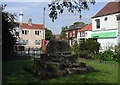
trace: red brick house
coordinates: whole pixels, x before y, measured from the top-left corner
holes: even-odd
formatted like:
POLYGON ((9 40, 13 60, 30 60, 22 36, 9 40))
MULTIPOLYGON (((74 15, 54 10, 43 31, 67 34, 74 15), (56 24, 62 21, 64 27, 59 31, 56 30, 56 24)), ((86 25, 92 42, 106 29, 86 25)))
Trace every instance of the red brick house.
POLYGON ((74 45, 75 40, 77 40, 77 38, 78 30, 86 26, 86 24, 82 23, 81 24, 77 24, 65 30, 66 35, 66 39, 68 42, 70 46, 74 45))

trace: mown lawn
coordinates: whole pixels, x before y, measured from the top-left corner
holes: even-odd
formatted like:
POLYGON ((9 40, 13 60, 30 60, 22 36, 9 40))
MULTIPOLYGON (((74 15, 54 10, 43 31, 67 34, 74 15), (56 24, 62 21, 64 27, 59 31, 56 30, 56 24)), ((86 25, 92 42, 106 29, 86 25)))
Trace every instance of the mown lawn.
POLYGON ((117 85, 118 81, 118 67, 108 65, 104 64, 101 64, 97 63, 84 60, 80 60, 81 62, 85 62, 87 65, 92 66, 97 70, 100 72, 96 72, 82 75, 76 75, 59 78, 46 80, 40 80, 34 77, 30 74, 28 73, 24 70, 23 69, 24 66, 31 66, 33 60, 29 59, 24 59, 22 60, 17 60, 7 61, 3 61, 3 83, 116 83, 117 85))

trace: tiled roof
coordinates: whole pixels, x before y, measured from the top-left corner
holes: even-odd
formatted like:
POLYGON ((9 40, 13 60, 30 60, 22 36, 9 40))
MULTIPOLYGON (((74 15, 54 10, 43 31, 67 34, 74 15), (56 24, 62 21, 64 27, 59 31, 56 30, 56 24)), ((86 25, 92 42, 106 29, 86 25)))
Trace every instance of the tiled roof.
POLYGON ((87 25, 86 26, 79 30, 80 31, 92 31, 92 23, 87 25))
POLYGON ((54 35, 57 37, 60 37, 60 35, 58 34, 54 35))
POLYGON ((22 26, 22 28, 35 29, 45 29, 45 28, 43 24, 36 24, 28 25, 27 23, 23 23, 22 26))
MULTIPOLYGON (((44 25, 42 24, 34 24, 30 25, 27 23, 22 23, 22 24, 21 28, 25 28, 32 29, 45 29, 44 25)), ((18 22, 17 24, 19 24, 18 22)))
POLYGON ((103 8, 94 16, 91 18, 93 18, 106 15, 116 13, 120 13, 120 0, 112 2, 109 3, 103 8))
POLYGON ((76 29, 80 29, 86 26, 86 24, 78 24, 65 30, 66 31, 75 30, 76 29))

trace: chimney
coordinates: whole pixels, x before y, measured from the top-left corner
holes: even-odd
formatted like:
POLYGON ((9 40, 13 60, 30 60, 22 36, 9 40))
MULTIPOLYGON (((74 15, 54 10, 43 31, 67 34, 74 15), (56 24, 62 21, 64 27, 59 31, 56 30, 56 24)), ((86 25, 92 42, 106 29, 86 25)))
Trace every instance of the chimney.
POLYGON ((29 23, 27 24, 32 26, 32 20, 33 19, 29 18, 28 22, 29 23))

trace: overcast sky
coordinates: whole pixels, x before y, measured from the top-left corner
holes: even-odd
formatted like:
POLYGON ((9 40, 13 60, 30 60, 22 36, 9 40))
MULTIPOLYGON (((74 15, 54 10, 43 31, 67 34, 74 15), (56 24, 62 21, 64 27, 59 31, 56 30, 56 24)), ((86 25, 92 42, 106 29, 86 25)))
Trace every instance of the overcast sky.
POLYGON ((82 19, 79 19, 79 15, 80 14, 76 13, 73 14, 66 11, 63 12, 65 13, 58 15, 58 16, 57 20, 55 22, 51 22, 53 21, 49 18, 48 13, 49 15, 49 11, 48 4, 51 2, 2 2, 3 4, 6 3, 7 5, 6 9, 4 10, 9 12, 11 13, 15 13, 17 16, 17 21, 19 21, 19 13, 21 6, 23 9, 23 22, 26 23, 27 23, 29 18, 32 18, 33 23, 36 24, 43 24, 43 7, 47 8, 46 9, 45 14, 45 27, 50 28, 48 29, 52 30, 53 34, 60 34, 61 30, 61 27, 65 26, 69 26, 73 24, 75 22, 83 22, 87 24, 91 23, 91 17, 93 16, 109 2, 98 2, 94 5, 89 4, 90 9, 88 10, 83 10, 82 13, 82 19))

